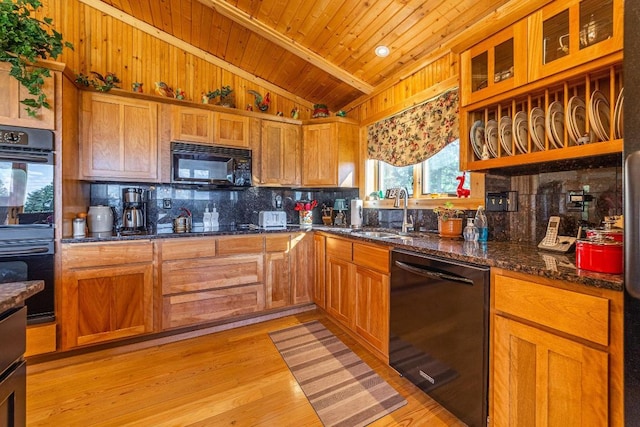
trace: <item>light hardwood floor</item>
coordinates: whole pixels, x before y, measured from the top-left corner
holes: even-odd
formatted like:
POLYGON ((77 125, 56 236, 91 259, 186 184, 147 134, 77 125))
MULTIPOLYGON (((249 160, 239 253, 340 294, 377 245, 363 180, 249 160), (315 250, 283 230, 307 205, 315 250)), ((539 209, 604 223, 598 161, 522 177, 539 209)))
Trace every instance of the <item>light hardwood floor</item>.
POLYGON ((107 350, 74 358, 71 364, 58 360, 29 365, 27 377, 27 426, 297 426, 321 426, 319 419, 268 336, 268 332, 317 319, 324 324, 408 400, 408 404, 376 422, 372 426, 441 426, 462 425, 458 420, 410 383, 365 350, 320 312, 312 311, 305 313, 185 340, 119 354, 107 350))

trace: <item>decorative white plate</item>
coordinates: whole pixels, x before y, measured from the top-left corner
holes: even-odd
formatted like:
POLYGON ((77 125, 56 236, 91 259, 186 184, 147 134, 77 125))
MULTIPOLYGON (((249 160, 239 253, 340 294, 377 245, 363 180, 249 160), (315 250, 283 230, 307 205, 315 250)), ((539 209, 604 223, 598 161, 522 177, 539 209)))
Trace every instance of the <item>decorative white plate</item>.
POLYGON ((496 120, 491 119, 487 121, 485 128, 485 135, 487 147, 489 152, 492 157, 498 157, 498 146, 499 142, 498 133, 498 124, 496 120))
POLYGON ((556 147, 560 148, 564 147, 564 113, 561 111, 557 111, 552 114, 551 122, 550 124, 556 147))
POLYGON ((583 138, 586 134, 586 106, 584 100, 577 96, 573 96, 569 101, 567 107, 570 113, 565 117, 568 133, 571 139, 577 144, 581 144, 584 140, 583 138))
POLYGON ((597 137, 602 141, 606 141, 610 140, 609 134, 610 124, 610 104, 604 96, 599 90, 595 90, 591 95, 589 115, 590 123, 597 137))
POLYGON ((535 107, 530 111, 529 118, 529 131, 531 135, 532 140, 537 147, 541 150, 545 149, 544 145, 545 131, 545 123, 544 112, 540 107, 535 107))
POLYGON ((513 125, 513 135, 515 139, 516 146, 523 154, 527 152, 527 117, 525 112, 521 111, 514 114, 513 125))
POLYGON ((623 138, 623 130, 622 126, 623 122, 622 120, 623 114, 623 105, 624 97, 623 92, 624 88, 621 88, 620 92, 617 98, 614 109, 614 113, 615 137, 618 139, 623 138))
POLYGON ((482 159, 482 145, 485 139, 484 132, 485 132, 484 123, 480 120, 476 120, 473 124, 470 131, 470 139, 473 150, 476 155, 478 159, 482 159))
MULTIPOLYGON (((557 148, 562 148, 564 144, 564 135, 563 131, 559 133, 557 140, 555 135, 554 130, 558 125, 557 120, 554 120, 554 115, 559 114, 561 115, 560 119, 564 117, 563 112, 563 108, 562 104, 558 101, 553 101, 548 107, 545 121, 547 136, 550 142, 557 148)), ((560 127, 562 131, 562 123, 559 123, 560 127)))
POLYGON ((507 155, 512 155, 512 119, 508 116, 503 116, 500 120, 499 130, 500 140, 502 147, 507 155))

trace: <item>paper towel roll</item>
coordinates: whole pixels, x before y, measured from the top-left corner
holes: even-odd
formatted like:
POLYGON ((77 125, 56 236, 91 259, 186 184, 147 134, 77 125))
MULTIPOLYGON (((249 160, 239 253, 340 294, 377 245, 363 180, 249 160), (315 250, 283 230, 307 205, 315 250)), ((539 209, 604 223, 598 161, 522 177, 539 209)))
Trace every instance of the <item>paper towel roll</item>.
POLYGON ((350 223, 352 228, 361 228, 363 224, 363 201, 359 199, 352 199, 350 202, 350 207, 351 219, 350 223))

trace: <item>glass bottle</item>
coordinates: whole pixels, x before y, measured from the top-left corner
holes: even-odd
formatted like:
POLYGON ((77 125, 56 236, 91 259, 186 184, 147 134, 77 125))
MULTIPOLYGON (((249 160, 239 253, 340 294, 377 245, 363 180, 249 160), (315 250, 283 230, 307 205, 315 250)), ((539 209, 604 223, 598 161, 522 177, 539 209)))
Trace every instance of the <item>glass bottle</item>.
POLYGON ((474 219, 472 218, 467 218, 467 223, 463 231, 463 236, 465 241, 477 241, 479 236, 478 230, 476 226, 474 224, 474 219))

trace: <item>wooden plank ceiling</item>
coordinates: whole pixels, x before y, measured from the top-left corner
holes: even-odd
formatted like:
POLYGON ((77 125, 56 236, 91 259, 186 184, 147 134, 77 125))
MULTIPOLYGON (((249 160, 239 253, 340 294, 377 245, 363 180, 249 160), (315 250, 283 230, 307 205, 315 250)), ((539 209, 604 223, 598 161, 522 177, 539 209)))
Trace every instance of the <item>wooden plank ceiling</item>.
POLYGON ((407 70, 414 69, 431 52, 498 8, 509 0, 327 0, 305 1, 272 0, 102 0, 103 2, 215 56, 310 102, 327 104, 334 112, 362 96, 371 93, 377 85, 396 80, 407 70), (379 58, 374 53, 375 47, 382 44, 388 46, 392 52, 385 58, 379 58))

